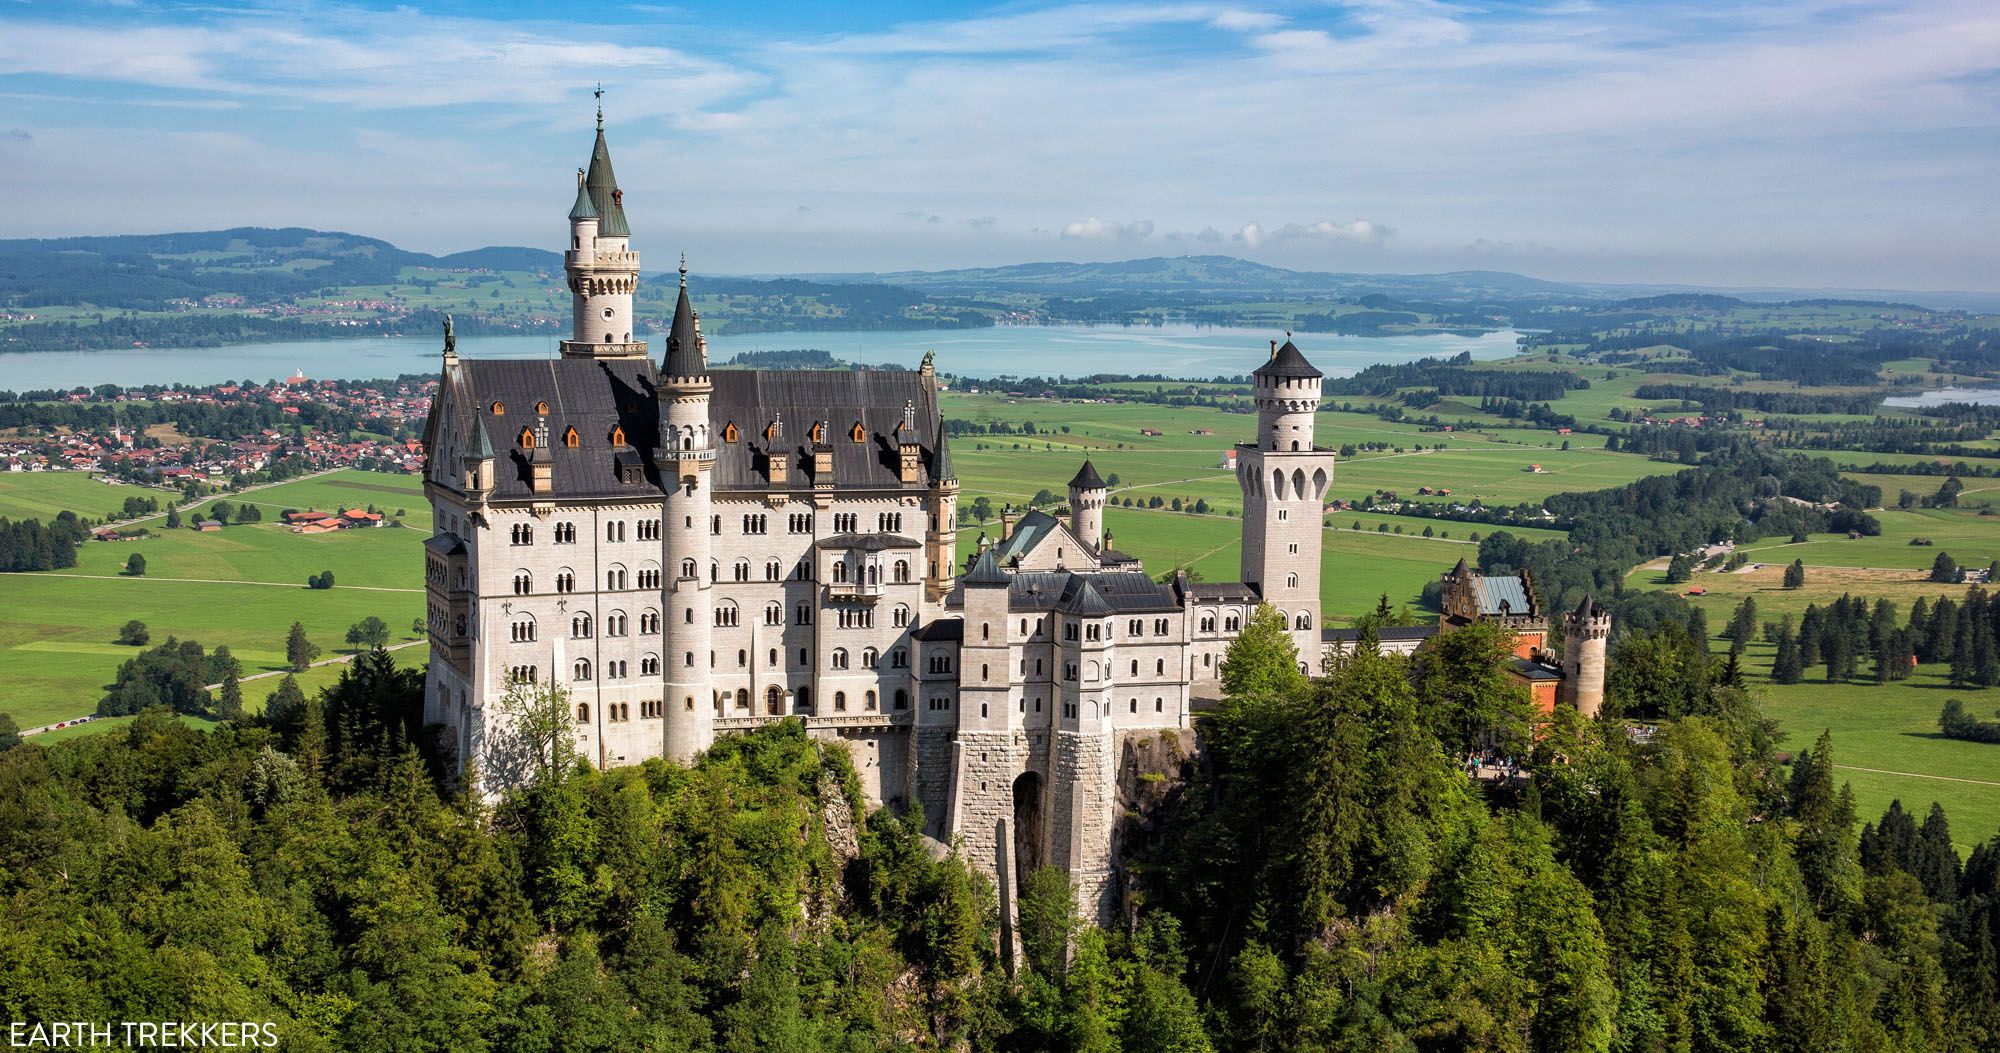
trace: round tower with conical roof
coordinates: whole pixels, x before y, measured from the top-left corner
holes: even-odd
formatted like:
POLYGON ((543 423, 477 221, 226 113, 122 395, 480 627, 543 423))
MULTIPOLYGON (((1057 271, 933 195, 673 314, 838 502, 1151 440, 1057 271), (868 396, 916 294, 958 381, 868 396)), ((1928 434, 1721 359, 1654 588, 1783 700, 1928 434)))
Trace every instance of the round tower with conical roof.
POLYGON ((1090 460, 1086 460, 1068 485, 1068 494, 1071 511, 1071 529, 1078 539, 1093 550, 1100 550, 1103 546, 1103 513, 1108 491, 1106 484, 1097 472, 1090 460))
POLYGON ((630 231, 623 207, 623 197, 611 165, 600 104, 594 146, 588 169, 578 171, 577 195, 569 216, 572 242, 565 255, 566 280, 572 295, 573 318, 572 337, 561 344, 564 357, 599 358, 638 358, 647 355, 646 341, 635 339, 633 301, 640 273, 640 255, 629 248, 630 231))
POLYGON ((1573 707, 1587 719, 1595 719, 1602 707, 1607 666, 1608 640, 1611 624, 1610 612, 1587 595, 1575 610, 1564 613, 1563 620, 1565 636, 1562 661, 1563 678, 1558 690, 1558 701, 1573 707))
POLYGON ((1304 666, 1315 668, 1321 657, 1320 581, 1322 544, 1321 507, 1333 477, 1335 453, 1314 445, 1314 418, 1320 402, 1322 375, 1288 337, 1280 347, 1274 340, 1269 358, 1253 373, 1253 388, 1258 417, 1257 441, 1237 445, 1236 471, 1244 502, 1241 574, 1244 582, 1255 587, 1261 600, 1284 614, 1304 666))
POLYGON ((715 456, 709 418, 712 383, 708 371, 704 345, 686 287, 685 262, 680 271, 681 288, 659 376, 659 444, 654 457, 666 493, 663 521, 665 579, 662 598, 667 652, 663 658, 666 758, 684 763, 710 745, 713 736, 711 662, 713 599, 709 569, 712 561, 712 491, 715 456))

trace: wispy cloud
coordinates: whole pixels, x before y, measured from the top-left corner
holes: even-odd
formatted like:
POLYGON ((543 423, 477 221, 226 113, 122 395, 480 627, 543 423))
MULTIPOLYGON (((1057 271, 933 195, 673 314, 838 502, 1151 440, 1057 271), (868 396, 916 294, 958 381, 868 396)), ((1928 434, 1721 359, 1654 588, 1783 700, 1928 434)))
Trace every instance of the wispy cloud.
POLYGON ((8 233, 58 233, 82 215, 120 230, 237 222, 241 214, 365 230, 440 248, 545 240, 549 211, 588 139, 588 83, 604 80, 618 166, 643 243, 686 245, 713 265, 756 271, 978 264, 1062 251, 1109 257, 1146 242, 1220 248, 1286 264, 1414 269, 1522 265, 1560 276, 1865 284, 1990 285, 2000 269, 2000 221, 1988 204, 2000 170, 2000 10, 1988 0, 1815 0, 1747 9, 1700 0, 1664 5, 1338 0, 1321 7, 1242 3, 1016 3, 960 15, 887 21, 858 8, 834 30, 773 15, 704 16, 703 34, 685 33, 686 12, 637 4, 619 10, 623 25, 351 7, 85 10, 33 0, 0 8, 0 97, 35 149, 13 149, 8 233), (384 230, 384 194, 420 198, 422 216, 384 230), (232 166, 271 177, 219 197, 207 182, 232 166), (87 179, 70 177, 79 156, 94 158, 87 179), (223 155, 191 152, 202 135, 223 155))

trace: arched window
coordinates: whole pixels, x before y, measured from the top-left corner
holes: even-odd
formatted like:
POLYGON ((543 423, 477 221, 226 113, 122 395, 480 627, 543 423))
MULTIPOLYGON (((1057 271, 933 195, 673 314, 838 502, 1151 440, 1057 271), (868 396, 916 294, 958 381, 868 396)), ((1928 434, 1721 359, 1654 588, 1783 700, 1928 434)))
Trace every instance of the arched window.
POLYGON ((515 595, 524 595, 532 593, 533 589, 531 574, 524 570, 516 572, 513 579, 513 587, 515 595))
POLYGON ((1286 588, 1296 588, 1298 585, 1299 577, 1296 572, 1292 572, 1286 574, 1286 588))
POLYGON ((489 409, 491 414, 495 416, 504 415, 505 411, 504 403, 496 401, 491 403, 489 409))
POLYGON ((845 559, 836 559, 832 566, 832 579, 834 583, 845 583, 847 580, 847 565, 845 559))
POLYGON ((590 638, 592 634, 592 618, 586 612, 573 617, 572 622, 573 638, 582 639, 590 638))
POLYGON ((781 604, 776 601, 772 601, 766 604, 764 615, 764 624, 768 626, 783 625, 783 609, 781 604))
POLYGON ((907 708, 908 700, 907 692, 902 689, 898 689, 893 696, 894 701, 893 703, 894 709, 899 711, 907 708))
POLYGON ((845 711, 846 707, 846 696, 844 691, 836 691, 833 698, 833 708, 837 711, 845 711))
POLYGON ((576 722, 579 724, 587 724, 589 721, 589 707, 587 703, 578 703, 576 710, 576 722))
POLYGON ((591 679, 591 666, 588 659, 578 659, 573 666, 573 680, 584 681, 591 679))
POLYGON ((899 604, 893 609, 892 619, 894 627, 906 627, 910 621, 910 610, 908 606, 899 604))
POLYGON ((831 667, 835 669, 849 669, 849 659, 848 652, 843 648, 835 648, 831 654, 831 667))
POLYGON ((680 567, 680 577, 684 579, 694 579, 697 575, 697 565, 695 559, 690 558, 682 560, 680 567))
POLYGON ((751 578, 751 564, 747 558, 738 558, 734 563, 732 568, 733 580, 739 582, 748 582, 751 578))
POLYGON ((747 711, 750 707, 750 693, 747 688, 739 688, 735 693, 735 704, 737 709, 747 711))
POLYGON ((861 657, 862 667, 866 669, 872 669, 877 668, 879 653, 874 647, 866 647, 861 653, 861 657))
POLYGON ((1302 612, 1296 616, 1295 627, 1297 629, 1304 630, 1312 628, 1312 619, 1309 612, 1302 612))
POLYGON ((766 710, 768 715, 782 715, 783 690, 775 685, 771 685, 766 692, 766 710))
POLYGON ((783 573, 781 563, 775 559, 770 559, 765 563, 764 580, 769 581, 777 581, 781 579, 783 573))
POLYGON ((539 415, 546 415, 549 411, 549 404, 545 401, 539 401, 536 405, 536 413, 539 415))

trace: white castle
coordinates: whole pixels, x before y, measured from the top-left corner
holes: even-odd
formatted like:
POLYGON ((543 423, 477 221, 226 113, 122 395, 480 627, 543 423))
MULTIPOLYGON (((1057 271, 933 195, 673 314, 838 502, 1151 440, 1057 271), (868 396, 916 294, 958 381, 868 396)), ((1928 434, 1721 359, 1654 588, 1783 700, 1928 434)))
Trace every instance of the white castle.
MULTIPOLYGON (((969 859, 997 877, 1005 900, 1027 869, 1050 864, 1068 872, 1088 917, 1107 918, 1115 899, 1119 814, 1115 784, 1126 749, 1188 727, 1196 703, 1217 698, 1221 657, 1260 603, 1279 610, 1309 661, 1338 650, 1353 633, 1321 630, 1321 513, 1336 455, 1313 440, 1322 376, 1288 339, 1254 371, 1257 438, 1236 448, 1235 467, 1244 501, 1241 583, 1155 582, 1105 532, 1106 484, 1087 460, 1068 485, 1069 518, 1005 512, 1001 536, 957 567, 957 490, 931 362, 916 371, 710 371, 683 264, 678 304, 661 361, 633 336, 632 303, 640 272, 600 118, 589 168, 579 176, 566 263, 574 329, 553 361, 459 359, 448 331, 440 390, 425 431, 426 487, 436 526, 425 555, 431 653, 424 712, 494 792, 522 774, 502 749, 511 731, 502 701, 517 681, 558 684, 569 694, 579 754, 603 768, 659 757, 685 763, 722 734, 798 718, 814 736, 847 742, 871 803, 923 807, 930 835, 960 840, 969 859)), ((1385 634, 1384 646, 1409 650, 1435 630, 1385 634)))

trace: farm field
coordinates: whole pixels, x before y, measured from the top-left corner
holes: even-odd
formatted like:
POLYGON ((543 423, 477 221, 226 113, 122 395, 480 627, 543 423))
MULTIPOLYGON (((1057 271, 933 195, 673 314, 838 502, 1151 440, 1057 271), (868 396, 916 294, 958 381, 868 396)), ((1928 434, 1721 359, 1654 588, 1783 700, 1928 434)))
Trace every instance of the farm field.
POLYGON ((0 472, 0 517, 18 521, 31 518, 49 522, 61 511, 69 510, 87 518, 100 519, 119 509, 127 497, 152 498, 164 505, 176 496, 173 492, 121 483, 105 483, 102 476, 66 472, 0 472))
MULTIPOLYGON (((119 627, 133 617, 147 623, 154 646, 171 636, 198 641, 209 649, 226 644, 250 674, 284 667, 284 633, 296 619, 328 658, 342 645, 347 627, 371 614, 384 618, 396 643, 411 639, 410 624, 423 613, 420 545, 429 532, 428 513, 414 479, 362 472, 342 472, 273 486, 244 496, 266 508, 266 522, 205 533, 182 529, 131 542, 88 542, 79 550, 77 567, 58 572, 7 575, 0 580, 7 602, 0 609, 0 674, 14 687, 5 706, 22 726, 37 726, 89 713, 133 648, 114 643, 119 627), (369 503, 370 493, 378 506, 407 507, 412 526, 297 536, 272 521, 283 507, 335 507, 369 503), (332 570, 337 588, 317 591, 303 587, 307 574, 332 570), (143 552, 149 564, 142 579, 121 575, 127 556, 143 552)), ((258 691, 259 680, 246 690, 246 699, 260 704, 275 682, 258 691)))
MULTIPOLYGON (((1764 712, 1786 732, 1785 749, 1809 748, 1822 730, 1831 730, 1842 779, 1854 788, 1858 819, 1872 822, 1897 798, 1921 817, 1933 800, 1943 804, 1962 852, 2000 832, 2000 746, 1947 739, 1938 733, 1937 717, 1945 701, 1957 696, 1975 709, 2000 705, 1993 693, 1950 689, 1947 666, 1922 665, 1910 680, 1886 684, 1870 683, 1871 663, 1861 662, 1864 681, 1828 684, 1821 665, 1809 670, 1805 681, 1794 685, 1774 684, 1768 679, 1775 648, 1757 640, 1746 649, 1743 667, 1763 701, 1764 712)), ((1785 591, 1779 564, 1746 573, 1697 573, 1687 587, 1701 586, 1705 594, 1688 598, 1706 613, 1711 632, 1720 632, 1743 597, 1755 598, 1760 622, 1775 621, 1788 613, 1796 621, 1809 603, 1826 604, 1843 594, 1890 599, 1904 619, 1917 597, 1962 599, 1967 587, 1934 584, 1910 572, 1813 567, 1809 560, 1806 587, 1785 591)), ((1662 567, 1650 566, 1636 570, 1626 580, 1632 587, 1664 587, 1662 567)), ((1716 654, 1726 653, 1727 644, 1718 637, 1711 644, 1716 654)))
POLYGON ((1814 566, 1897 568, 1928 571, 1939 552, 1948 552, 1962 566, 1983 567, 2000 557, 2000 517, 1981 516, 1978 511, 1965 509, 1883 510, 1873 513, 1883 528, 1880 536, 1851 539, 1843 535, 1812 535, 1807 542, 1792 545, 1787 538, 1764 538, 1740 548, 1753 560, 1804 560, 1809 570, 1814 566), (1910 545, 1911 538, 1931 538, 1931 546, 1910 545))

